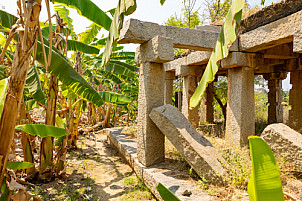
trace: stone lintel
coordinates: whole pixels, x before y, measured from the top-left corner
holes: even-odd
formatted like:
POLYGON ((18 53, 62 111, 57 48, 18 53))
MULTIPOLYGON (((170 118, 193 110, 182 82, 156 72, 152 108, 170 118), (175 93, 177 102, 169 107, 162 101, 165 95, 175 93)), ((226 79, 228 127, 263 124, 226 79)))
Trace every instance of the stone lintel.
POLYGON ((294 34, 293 48, 293 52, 302 53, 302 30, 296 30, 296 32, 294 34))
POLYGON ((282 80, 286 79, 287 75, 287 72, 273 72, 271 73, 262 75, 264 76, 262 77, 266 80, 282 80))
POLYGON ((261 54, 263 54, 263 57, 266 59, 292 59, 299 58, 300 56, 300 54, 293 52, 293 44, 289 43, 285 44, 283 44, 272 48, 260 51, 261 54))
POLYGON ((203 69, 202 70, 201 66, 191 66, 185 65, 181 65, 176 67, 175 75, 178 76, 190 76, 188 75, 197 76, 201 76, 203 69))
POLYGON ((140 64, 142 63, 149 62, 162 63, 167 62, 173 60, 173 48, 172 39, 170 38, 160 36, 156 36, 147 42, 142 44, 137 48, 135 57, 136 63, 140 64))
POLYGON ((255 29, 240 35, 239 36, 239 51, 254 52, 260 51, 266 49, 283 44, 293 42, 294 35, 297 29, 301 27, 302 15, 302 10, 292 14, 288 16, 255 29))
POLYGON ((257 54, 253 53, 234 52, 233 52, 229 54, 228 57, 222 60, 221 63, 222 68, 226 68, 243 67, 249 67, 254 68, 258 66, 258 65, 263 59, 262 55, 257 54))
POLYGON ((186 56, 166 63, 165 62, 164 67, 165 71, 175 71, 177 66, 182 65, 189 65, 187 66, 194 65, 202 65, 207 64, 211 55, 211 52, 203 51, 195 51, 197 52, 193 52, 186 56))
MULTIPOLYGON (((205 51, 212 51, 216 43, 219 33, 211 31, 204 31, 196 29, 183 28, 181 27, 165 26, 150 22, 146 22, 135 19, 130 19, 125 21, 122 29, 120 35, 118 43, 121 44, 133 43, 137 43, 141 44, 146 42, 158 35, 165 37, 172 38, 173 42, 173 47, 176 48, 189 49, 205 51)), ((233 52, 234 51, 238 50, 238 46, 236 47, 232 47, 233 52)))
POLYGON ((286 70, 291 72, 296 71, 302 71, 302 58, 297 58, 299 59, 295 59, 287 60, 285 64, 286 68, 286 70))

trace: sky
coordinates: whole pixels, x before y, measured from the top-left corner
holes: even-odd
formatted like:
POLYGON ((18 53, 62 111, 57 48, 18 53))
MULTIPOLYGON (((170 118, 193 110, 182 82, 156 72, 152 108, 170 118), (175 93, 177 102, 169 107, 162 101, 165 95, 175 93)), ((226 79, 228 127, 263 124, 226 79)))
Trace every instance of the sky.
MULTIPOLYGON (((181 10, 183 7, 183 0, 167 0, 163 6, 160 5, 160 0, 137 0, 137 8, 135 12, 129 16, 126 17, 125 20, 132 18, 138 19, 144 21, 154 22, 159 24, 163 24, 171 16, 177 14, 177 15, 181 14, 181 10)), ((85 18, 78 15, 74 9, 70 9, 70 16, 73 20, 74 29, 76 33, 81 33, 92 23, 85 18)), ((0 9, 4 10, 12 14, 17 15, 16 10, 17 12, 16 0, 0 0, 0 9)), ((117 6, 118 0, 91 0, 104 11, 107 11, 117 6)), ((43 0, 42 6, 42 10, 40 18, 40 21, 46 21, 47 17, 47 14, 44 1, 43 0)), ((203 11, 205 7, 204 0, 196 0, 195 8, 203 11)), ((289 75, 288 78, 283 81, 283 90, 288 90, 292 87, 289 83, 289 75)), ((135 51, 137 45, 131 44, 129 45, 125 45, 125 51, 135 51)), ((246 0, 252 6, 260 5, 261 0, 246 0)), ((281 1, 279 0, 266 0, 265 6, 281 1)), ((102 34, 107 35, 107 32, 103 31, 102 34)), ((51 3, 52 13, 54 13, 53 8, 51 3)))

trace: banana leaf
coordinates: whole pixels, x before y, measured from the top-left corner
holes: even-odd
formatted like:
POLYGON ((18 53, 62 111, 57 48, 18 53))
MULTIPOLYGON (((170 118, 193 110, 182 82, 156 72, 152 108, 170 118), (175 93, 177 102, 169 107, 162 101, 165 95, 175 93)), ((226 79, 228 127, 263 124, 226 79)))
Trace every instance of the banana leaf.
POLYGON ((7 89, 8 83, 8 79, 4 79, 0 80, 0 114, 1 116, 2 112, 3 109, 6 96, 7 89))
MULTIPOLYGON (((52 56, 51 63, 48 69, 49 72, 53 74, 62 82, 67 86, 76 94, 82 98, 91 102, 97 106, 98 107, 100 107, 103 103, 102 98, 89 83, 87 83, 83 77, 75 71, 65 56, 54 50, 52 52, 52 56)), ((38 42, 36 60, 43 64, 44 64, 44 59, 40 42, 38 42)), ((48 47, 45 43, 45 49, 47 53, 48 51, 48 47)))
POLYGON ((156 190, 157 190, 164 201, 180 201, 180 199, 176 196, 168 189, 163 185, 160 182, 156 188, 156 190))
POLYGON ((10 29, 11 29, 14 24, 15 24, 18 19, 17 17, 13 15, 2 10, 0 10, 0 26, 10 29))
POLYGON ((67 23, 69 29, 71 33, 72 36, 74 33, 74 28, 72 22, 73 24, 73 19, 69 17, 69 11, 65 6, 59 5, 54 5, 54 9, 56 13, 58 13, 60 17, 63 21, 63 22, 67 23))
POLYGON ((49 125, 39 124, 25 124, 21 125, 17 125, 15 128, 15 129, 19 129, 31 135, 38 135, 41 137, 49 137, 47 136, 56 137, 61 137, 66 135, 67 134, 66 129, 53 126, 49 125))
POLYGON ((78 41, 72 40, 67 40, 67 50, 70 51, 75 51, 84 53, 89 54, 99 54, 99 51, 101 51, 97 48, 83 43, 78 41))
POLYGON ((112 22, 110 27, 109 34, 105 48, 102 58, 102 66, 104 66, 109 62, 112 52, 114 51, 117 44, 116 41, 119 37, 120 31, 123 25, 124 16, 130 15, 132 13, 136 10, 136 0, 119 0, 119 2, 116 8, 112 22))
POLYGON ((237 28, 240 24, 242 12, 242 10, 245 4, 245 0, 233 0, 230 8, 225 19, 225 23, 223 25, 217 41, 210 58, 204 73, 197 88, 192 96, 190 100, 190 107, 194 108, 198 105, 201 100, 208 85, 210 83, 214 80, 216 72, 218 71, 219 65, 220 60, 227 57, 229 53, 228 48, 236 39, 237 35, 237 28))
POLYGON ((86 27, 86 31, 78 35, 80 35, 80 41, 86 44, 88 44, 92 42, 94 40, 101 29, 102 28, 95 23, 92 23, 90 26, 86 27))
POLYGON ((50 0, 54 3, 63 5, 77 10, 77 13, 82 16, 85 17, 91 21, 104 28, 107 30, 109 30, 112 21, 110 17, 102 10, 90 0, 50 0))
POLYGON ((34 167, 35 164, 33 163, 28 162, 12 161, 8 161, 7 164, 6 168, 9 169, 15 170, 26 169, 33 167, 34 167))
POLYGON ((101 61, 100 61, 96 63, 95 68, 101 71, 111 72, 117 74, 126 76, 131 77, 135 77, 136 75, 136 73, 132 71, 127 67, 129 67, 126 63, 114 61, 115 62, 109 62, 103 67, 101 67, 101 61))
POLYGON ((101 91, 99 92, 102 97, 104 101, 105 102, 115 105, 126 105, 131 103, 132 102, 132 98, 128 96, 121 94, 105 91, 101 91))
POLYGON ((277 164, 274 156, 272 151, 268 145, 261 137, 255 136, 251 136, 249 139, 250 151, 252 163, 252 171, 249 183, 248 184, 248 192, 250 201, 280 201, 284 200, 284 198, 280 176, 277 164))
POLYGON ((46 99, 45 98, 42 87, 41 82, 39 76, 38 70, 37 70, 36 66, 32 65, 29 68, 26 80, 26 84, 28 89, 29 89, 29 93, 33 95, 31 96, 37 101, 43 104, 45 104, 46 99))

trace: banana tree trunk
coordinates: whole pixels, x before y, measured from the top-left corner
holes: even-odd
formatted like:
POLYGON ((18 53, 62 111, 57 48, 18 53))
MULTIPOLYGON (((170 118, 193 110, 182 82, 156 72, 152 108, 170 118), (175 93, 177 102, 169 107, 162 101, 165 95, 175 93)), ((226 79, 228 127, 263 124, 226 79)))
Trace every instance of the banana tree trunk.
POLYGON ((110 117, 112 106, 113 105, 109 104, 108 105, 106 113, 103 124, 103 128, 108 128, 109 126, 110 121, 110 117))
MULTIPOLYGON (((52 137, 46 137, 42 139, 40 153, 40 160, 39 177, 42 181, 43 180, 51 179, 53 176, 54 165, 53 158, 54 142, 54 138, 52 137)), ((58 79, 52 74, 51 74, 48 94, 48 98, 46 112, 46 119, 45 124, 55 126, 56 112, 57 101, 58 93, 58 79)), ((62 33, 62 25, 61 27, 62 22, 61 18, 57 15, 56 17, 57 21, 56 29, 56 33, 62 33)), ((61 41, 58 35, 57 35, 55 39, 55 46, 60 52, 61 50, 61 41)), ((52 36, 50 36, 50 40, 52 40, 52 36)))
POLYGON ((0 140, 1 144, 0 149, 0 187, 3 180, 9 153, 10 147, 13 141, 14 133, 15 121, 17 117, 22 95, 23 95, 24 86, 28 69, 30 64, 32 52, 34 48, 36 40, 38 39, 38 30, 36 29, 39 22, 39 17, 41 9, 41 0, 34 0, 30 1, 27 1, 27 5, 23 7, 23 12, 21 12, 26 14, 22 21, 25 23, 24 30, 19 32, 19 36, 15 51, 14 57, 9 84, 0 121, 0 140))

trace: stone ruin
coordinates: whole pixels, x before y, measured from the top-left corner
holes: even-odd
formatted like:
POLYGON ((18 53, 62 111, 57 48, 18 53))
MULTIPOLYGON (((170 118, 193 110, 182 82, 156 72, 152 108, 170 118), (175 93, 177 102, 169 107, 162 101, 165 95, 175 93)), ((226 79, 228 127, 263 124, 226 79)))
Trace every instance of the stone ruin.
MULTIPOLYGON (((210 26, 199 26, 195 29, 165 26, 154 23, 131 19, 125 22, 119 38, 119 44, 134 43, 140 44, 136 52, 136 61, 140 66, 139 79, 137 153, 138 162, 147 167, 151 166, 164 160, 165 152, 164 148, 165 136, 170 140, 187 161, 196 171, 200 176, 204 176, 208 179, 214 181, 221 180, 220 176, 225 174, 221 163, 223 163, 209 141, 201 136, 197 137, 195 129, 199 124, 198 108, 189 109, 189 101, 196 88, 210 57, 220 31, 220 27, 210 26), (172 104, 173 88, 173 80, 183 76, 182 114, 175 108, 166 104, 172 104), (189 49, 194 51, 186 56, 174 60, 173 48, 189 49)), ((270 6, 242 21, 238 38, 230 48, 230 53, 228 57, 222 60, 217 76, 228 76, 227 115, 225 137, 227 143, 236 146, 244 146, 248 144, 248 136, 255 135, 254 75, 262 75, 268 81, 269 95, 268 123, 282 123, 283 119, 282 98, 282 81, 289 71, 292 86, 289 97, 291 108, 289 112, 289 127, 286 127, 286 132, 293 132, 292 128, 301 133, 294 135, 300 143, 285 143, 289 146, 301 146, 302 118, 302 45, 302 4, 300 0, 290 0, 270 6)), ((203 121, 213 123, 213 84, 210 84, 200 107, 203 121)), ((264 138, 270 142, 272 138, 281 137, 279 125, 276 131, 264 132, 264 138)), ((270 144, 274 150, 280 150, 274 145, 278 140, 270 144)), ((285 137, 277 143, 289 140, 285 137)), ((301 152, 297 156, 301 158, 301 152)))

